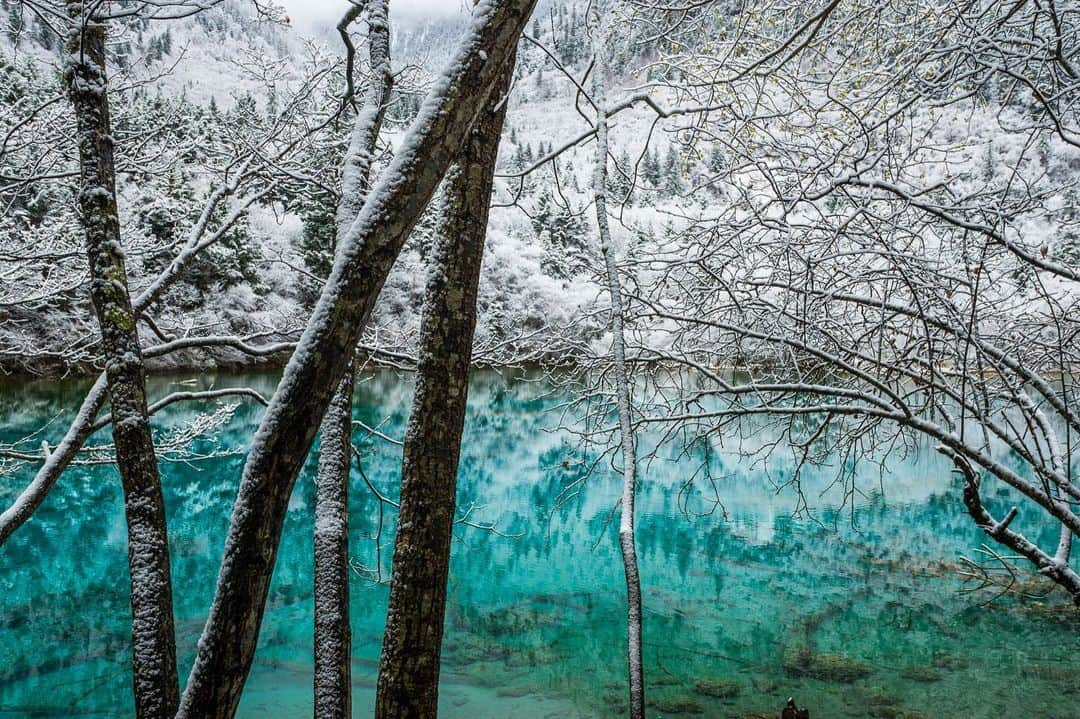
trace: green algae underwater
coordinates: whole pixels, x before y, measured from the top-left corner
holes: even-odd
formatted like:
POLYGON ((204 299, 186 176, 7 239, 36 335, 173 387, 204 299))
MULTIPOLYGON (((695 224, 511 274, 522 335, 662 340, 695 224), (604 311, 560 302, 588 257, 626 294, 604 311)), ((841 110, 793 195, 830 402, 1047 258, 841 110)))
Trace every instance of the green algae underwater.
MULTIPOLYGON (((789 694, 816 717, 1019 717, 1063 719, 1080 716, 1080 619, 1056 600, 1006 598, 987 606, 988 593, 963 593, 958 560, 977 556, 984 539, 966 514, 948 465, 928 448, 887 457, 884 476, 872 460, 855 469, 861 491, 849 496, 832 485, 836 468, 809 471, 802 484, 814 516, 796 515, 799 500, 793 489, 777 489, 792 469, 780 456, 764 466, 716 439, 696 442, 686 453, 667 448, 641 466, 638 542, 645 601, 644 653, 650 717, 776 717, 789 694)), ((616 717, 625 711, 624 601, 615 516, 621 481, 606 465, 582 482, 583 452, 571 436, 554 428, 564 396, 543 382, 478 371, 473 377, 458 491, 459 516, 452 558, 441 691, 441 715, 450 718, 616 717)), ((0 716, 112 717, 132 715, 126 542, 119 480, 114 467, 100 462, 69 468, 33 519, 0 548, 0 716)), ((213 590, 245 447, 263 410, 256 403, 221 401, 170 406, 155 419, 169 519, 181 677, 190 666, 213 590), (191 443, 196 426, 207 430, 191 443)), ((243 717, 311 715, 313 459, 294 489, 255 661, 238 714, 243 717)), ((388 498, 396 496, 401 450, 357 427, 364 476, 354 470, 351 501, 354 714, 371 715, 393 542, 394 507, 378 501, 367 482, 388 498)), ((0 385, 0 445, 47 427, 31 446, 58 438, 82 397, 85 382, 6 382, 0 385)), ((358 382, 353 418, 393 437, 402 436, 412 389, 409 376, 380 371, 358 382)), ((153 378, 152 399, 176 390, 246 385, 271 393, 276 375, 205 374, 153 378)), ((32 475, 32 467, 0 466, 0 502, 7 506, 32 475)), ((1056 528, 1024 528, 1052 545, 1056 528)), ((1008 495, 987 498, 995 508, 1008 504, 1008 495)), ((108 442, 107 429, 89 443, 108 442)))

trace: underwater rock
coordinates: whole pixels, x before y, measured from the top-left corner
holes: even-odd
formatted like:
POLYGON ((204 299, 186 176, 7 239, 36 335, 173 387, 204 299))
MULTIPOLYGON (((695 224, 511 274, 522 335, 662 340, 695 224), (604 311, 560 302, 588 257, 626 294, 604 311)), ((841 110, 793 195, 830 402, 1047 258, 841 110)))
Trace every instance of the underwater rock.
POLYGON ((511 654, 509 648, 498 643, 482 639, 470 634, 466 634, 453 638, 444 645, 443 654, 448 664, 455 666, 466 666, 474 663, 504 660, 511 654))
POLYGON ((736 696, 740 693, 741 687, 737 681, 728 679, 702 679, 694 683, 694 692, 701 695, 716 698, 731 698, 736 696))
POLYGON ((564 657, 547 647, 531 647, 527 649, 512 651, 506 659, 506 666, 510 668, 527 667, 535 667, 555 664, 562 660, 564 657))
POLYGON ((491 636, 499 637, 510 635, 520 635, 540 628, 558 625, 561 621, 558 615, 540 610, 534 607, 515 605, 496 610, 487 615, 481 625, 482 629, 491 636))
POLYGON ((844 655, 836 653, 821 653, 815 654, 807 670, 807 676, 828 681, 844 683, 850 683, 870 675, 872 671, 869 667, 844 655))
POLYGON ((809 664, 812 660, 814 653, 809 645, 794 642, 787 645, 784 650, 782 658, 782 666, 786 672, 797 675, 801 674, 803 668, 809 664))
POLYGON ((769 678, 753 677, 751 681, 755 690, 761 693, 770 694, 775 692, 779 689, 780 685, 778 681, 769 678))
POLYGON ((787 674, 790 674, 798 677, 805 673, 806 668, 813 660, 813 650, 807 645, 799 645, 799 643, 792 642, 784 648, 784 654, 780 662, 787 674))
POLYGON ((895 706, 900 704, 900 699, 879 689, 874 689, 863 695, 863 702, 870 707, 878 707, 895 706))
POLYGON ((967 658, 945 652, 935 652, 931 663, 934 668, 950 671, 962 670, 968 668, 969 663, 967 658))
POLYGON ((1024 677, 1033 678, 1056 682, 1076 682, 1080 681, 1080 668, 1053 664, 1034 664, 1025 666, 1021 669, 1021 673, 1024 677))
POLYGON ((782 660, 782 666, 787 673, 793 676, 804 676, 825 681, 840 683, 851 683, 870 675, 873 671, 864 664, 839 653, 816 653, 807 644, 793 644, 786 646, 782 660))
POLYGON ((943 677, 941 673, 933 667, 918 665, 912 665, 904 668, 900 673, 901 677, 908 680, 925 683, 930 683, 940 681, 943 677))
POLYGON ((681 680, 673 676, 663 676, 653 679, 646 678, 646 683, 653 686, 679 686, 683 684, 681 680))
POLYGON ((867 666, 840 653, 819 653, 815 651, 815 635, 825 622, 837 614, 847 611, 851 606, 871 593, 869 587, 847 596, 842 602, 826 606, 823 610, 805 616, 794 625, 789 633, 792 637, 785 646, 782 657, 782 667, 791 676, 804 676, 825 681, 844 683, 850 683, 870 675, 873 671, 867 666))
POLYGON ((600 698, 607 710, 602 716, 619 717, 625 717, 629 707, 625 694, 606 693, 600 698))

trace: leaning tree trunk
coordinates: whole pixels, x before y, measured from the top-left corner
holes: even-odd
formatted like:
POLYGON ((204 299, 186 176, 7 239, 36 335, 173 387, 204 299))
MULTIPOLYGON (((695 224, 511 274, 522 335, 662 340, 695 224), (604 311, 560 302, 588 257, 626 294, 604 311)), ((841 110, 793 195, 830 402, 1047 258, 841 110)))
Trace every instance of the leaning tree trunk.
POLYGON ((112 432, 123 489, 128 530, 128 554, 131 588, 133 669, 136 712, 137 717, 173 717, 179 700, 169 555, 165 509, 147 411, 144 368, 134 314, 129 294, 120 237, 106 73, 106 28, 104 22, 93 17, 83 2, 73 1, 66 6, 72 27, 69 38, 65 81, 77 124, 80 165, 79 203, 89 262, 92 301, 100 327, 112 417, 112 432))
MULTIPOLYGON (((345 719, 351 716, 351 630, 349 614, 348 503, 351 460, 352 400, 354 384, 354 367, 350 364, 331 401, 322 425, 315 512, 314 555, 314 695, 315 715, 321 719, 345 719)), ((386 0, 374 0, 367 5, 368 41, 372 82, 363 109, 356 119, 349 147, 343 162, 342 193, 336 216, 336 233, 339 243, 344 240, 366 197, 375 145, 392 85, 392 76, 389 59, 389 29, 386 0)), ((347 26, 362 6, 353 6, 340 26, 347 40, 347 26)))
POLYGON ((642 601, 635 541, 636 450, 631 418, 631 398, 626 360, 621 287, 615 260, 606 207, 608 125, 605 112, 606 52, 603 42, 606 36, 607 18, 603 9, 594 6, 597 18, 594 41, 593 100, 596 105, 596 137, 593 191, 601 250, 610 297, 612 348, 622 453, 623 488, 620 508, 619 542, 623 561, 627 599, 627 658, 630 719, 645 719, 645 696, 642 655, 642 601))
POLYGON ((440 662, 460 449, 467 400, 473 336, 476 322, 476 300, 497 154, 505 113, 504 95, 508 91, 514 68, 513 54, 504 66, 503 74, 454 167, 447 174, 445 215, 433 247, 423 310, 416 387, 404 444, 399 518, 393 558, 393 572, 377 689, 376 719, 429 718, 437 717, 440 662))
POLYGON ((428 100, 337 251, 331 275, 255 435, 248 454, 233 511, 215 595, 179 712, 180 717, 233 717, 253 658, 290 493, 332 396, 351 361, 356 342, 391 267, 421 212, 464 144, 518 40, 536 0, 505 0, 481 5, 456 54, 428 100))

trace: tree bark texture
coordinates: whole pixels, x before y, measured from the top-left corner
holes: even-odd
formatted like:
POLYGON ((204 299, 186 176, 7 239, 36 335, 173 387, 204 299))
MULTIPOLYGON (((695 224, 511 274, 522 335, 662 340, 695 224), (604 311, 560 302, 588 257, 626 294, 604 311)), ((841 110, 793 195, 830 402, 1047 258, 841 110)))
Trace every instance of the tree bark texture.
MULTIPOLYGON (((315 512, 314 559, 314 694, 315 716, 321 719, 346 719, 351 716, 351 632, 349 608, 349 566, 348 562, 349 488, 351 461, 352 402, 354 383, 354 366, 350 364, 333 397, 322 423, 315 512)), ((354 123, 350 144, 343 161, 342 192, 336 215, 337 242, 343 242, 366 197, 376 142, 393 82, 389 57, 389 32, 387 0, 373 0, 364 7, 368 29, 369 62, 372 80, 364 105, 354 123)))
POLYGON ((353 377, 350 372, 342 380, 333 398, 321 427, 321 443, 317 477, 314 542, 314 716, 320 719, 346 719, 351 716, 351 631, 349 605, 348 514, 352 418, 353 377))
POLYGON ((131 590, 133 671, 136 712, 137 717, 173 717, 179 700, 170 568, 165 509, 148 417, 144 368, 134 314, 130 299, 120 235, 106 73, 106 28, 81 1, 66 4, 72 28, 68 40, 65 82, 77 125, 80 166, 79 207, 84 228, 91 282, 91 299, 100 327, 112 417, 112 432, 123 490, 128 534, 128 555, 131 590))
POLYGON ((433 249, 422 318, 417 382, 404 444, 399 518, 393 558, 393 571, 376 698, 376 719, 423 719, 437 717, 439 675, 460 450, 467 400, 472 345, 476 319, 476 301, 498 148, 505 115, 505 97, 515 68, 512 56, 460 156, 447 175, 445 215, 433 249))

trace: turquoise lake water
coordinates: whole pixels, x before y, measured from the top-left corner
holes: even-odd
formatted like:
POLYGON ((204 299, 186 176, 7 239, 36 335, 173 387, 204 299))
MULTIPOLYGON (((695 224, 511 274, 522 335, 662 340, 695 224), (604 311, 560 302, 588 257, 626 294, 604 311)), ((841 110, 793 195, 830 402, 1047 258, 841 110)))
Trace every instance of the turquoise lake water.
MULTIPOLYGON (((960 556, 976 556, 983 539, 964 511, 947 463, 928 450, 890 457, 883 477, 871 461, 856 471, 862 491, 843 503, 843 491, 828 488, 836 469, 809 473, 803 487, 815 516, 793 516, 799 501, 791 489, 775 490, 791 471, 791 457, 777 456, 767 466, 740 458, 732 443, 711 442, 683 456, 668 451, 642 468, 638 541, 645 600, 645 661, 651 716, 775 717, 790 694, 817 717, 993 717, 1063 719, 1080 717, 1080 620, 1048 602, 1010 600, 984 606, 989 594, 966 594, 956 570, 960 556)), ((544 384, 483 373, 474 376, 461 467, 459 508, 478 524, 494 524, 499 533, 458 524, 451 569, 441 698, 443 717, 617 717, 624 702, 624 602, 614 512, 621 488, 616 474, 604 470, 580 483, 583 452, 568 435, 553 430, 559 398, 544 384)), ((78 465, 66 473, 36 516, 0 549, 0 716, 130 716, 130 695, 128 578, 120 485, 113 466, 78 465)), ((212 593, 245 446, 262 409, 243 403, 191 449, 210 459, 173 454, 162 466, 169 517, 181 672, 187 673, 212 593)), ((312 669, 311 540, 314 460, 294 490, 256 659, 239 712, 244 717, 310 716, 312 669)), ((351 497, 355 716, 370 716, 388 587, 395 515, 376 501, 356 472, 351 497)), ((0 383, 0 443, 14 441, 52 420, 42 436, 55 442, 81 398, 82 384, 0 383)), ((354 417, 399 438, 406 420, 411 391, 409 379, 389 372, 367 377, 357 388, 354 417)), ((386 495, 396 496, 401 452, 388 442, 362 441, 366 477, 386 495)), ((213 405, 171 407, 154 421, 162 447, 177 439, 213 405)), ((269 394, 275 377, 201 374, 183 389, 251 383, 269 394)), ((33 472, 28 466, 0 476, 0 504, 7 505, 33 472)), ((1036 528, 1022 513, 1016 524, 1053 547, 1055 527, 1036 528)), ((151 395, 162 396, 185 378, 155 378, 151 395)), ((763 429, 743 440, 764 443, 771 439, 763 429)), ((999 508, 1008 497, 990 497, 999 508)))

